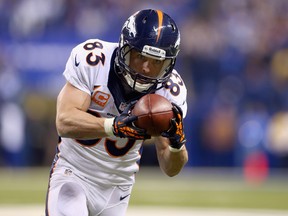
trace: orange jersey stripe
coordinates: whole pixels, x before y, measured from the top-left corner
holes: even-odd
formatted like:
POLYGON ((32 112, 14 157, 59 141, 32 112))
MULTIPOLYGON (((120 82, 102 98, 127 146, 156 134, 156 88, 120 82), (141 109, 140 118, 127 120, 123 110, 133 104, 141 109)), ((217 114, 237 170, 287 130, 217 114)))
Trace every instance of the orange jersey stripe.
POLYGON ((163 23, 163 12, 159 10, 156 10, 158 17, 158 22, 157 37, 156 42, 157 42, 160 36, 162 28, 161 27, 163 23))

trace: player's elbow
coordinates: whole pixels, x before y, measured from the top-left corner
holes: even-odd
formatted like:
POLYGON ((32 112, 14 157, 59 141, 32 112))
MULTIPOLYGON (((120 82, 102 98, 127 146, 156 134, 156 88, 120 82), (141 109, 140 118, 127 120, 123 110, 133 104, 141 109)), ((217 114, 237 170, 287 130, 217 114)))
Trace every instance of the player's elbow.
POLYGON ((185 154, 178 163, 172 163, 172 166, 170 163, 170 166, 165 166, 167 167, 163 168, 162 169, 167 176, 172 177, 173 177, 179 174, 188 161, 188 154, 185 154))
POLYGON ((165 174, 169 177, 173 177, 179 174, 180 172, 180 170, 175 170, 177 171, 166 171, 165 174))
POLYGON ((59 126, 55 127, 57 128, 57 132, 60 137, 67 137, 67 133, 63 127, 59 126))
POLYGON ((58 116, 57 114, 56 121, 56 128, 59 136, 64 137, 69 137, 69 125, 68 127, 69 123, 69 118, 63 114, 59 114, 58 116))
POLYGON ((65 128, 63 124, 58 120, 56 120, 56 127, 58 135, 62 137, 65 137, 67 133, 67 129, 66 131, 65 128))
POLYGON ((176 167, 169 169, 164 170, 165 174, 169 177, 173 177, 178 175, 181 171, 184 166, 184 164, 178 167, 176 167))

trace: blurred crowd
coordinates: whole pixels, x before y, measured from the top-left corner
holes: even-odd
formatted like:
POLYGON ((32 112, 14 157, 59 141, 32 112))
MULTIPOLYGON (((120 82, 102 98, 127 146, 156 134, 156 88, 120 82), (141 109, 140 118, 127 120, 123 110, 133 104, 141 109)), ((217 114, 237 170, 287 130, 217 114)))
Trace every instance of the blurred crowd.
MULTIPOLYGON (((117 42, 123 22, 135 11, 146 8, 154 8, 163 10, 174 18, 180 29, 181 35, 181 51, 175 67, 185 79, 188 91, 188 114, 185 120, 185 130, 188 138, 189 162, 188 167, 242 167, 247 165, 266 166, 273 168, 288 168, 288 12, 288 0, 168 0, 162 1, 108 0, 104 1, 96 0, 0 0, 0 166, 41 166, 50 165, 57 142, 57 134, 55 128, 55 103, 58 92, 65 81, 62 74, 71 49, 77 44, 89 38, 97 38, 117 42), (252 156, 258 160, 250 160, 252 156)), ((147 154, 143 153, 143 164, 155 165, 157 162, 154 150, 147 147, 147 154)))

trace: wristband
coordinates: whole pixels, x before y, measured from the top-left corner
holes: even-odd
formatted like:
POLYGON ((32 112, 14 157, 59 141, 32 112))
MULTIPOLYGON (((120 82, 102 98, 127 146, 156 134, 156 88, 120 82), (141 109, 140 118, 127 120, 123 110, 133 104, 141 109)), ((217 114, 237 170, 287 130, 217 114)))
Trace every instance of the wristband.
POLYGON ((104 129, 105 133, 109 136, 113 136, 114 135, 113 128, 114 118, 106 118, 104 122, 104 129))
POLYGON ((184 145, 182 145, 179 149, 175 148, 174 148, 169 145, 169 148, 170 152, 175 152, 173 153, 179 152, 183 149, 184 145))

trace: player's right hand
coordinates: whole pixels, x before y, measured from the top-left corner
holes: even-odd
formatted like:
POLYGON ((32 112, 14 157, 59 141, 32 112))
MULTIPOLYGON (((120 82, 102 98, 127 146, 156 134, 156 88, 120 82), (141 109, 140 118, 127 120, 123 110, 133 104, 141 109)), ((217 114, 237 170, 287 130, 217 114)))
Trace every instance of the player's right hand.
POLYGON ((136 116, 131 114, 131 111, 134 106, 136 102, 136 101, 130 103, 120 115, 115 117, 113 123, 113 132, 115 136, 122 138, 127 138, 131 139, 140 140, 150 139, 152 137, 151 136, 147 134, 145 129, 143 129, 136 127, 133 123, 139 118, 136 116))

